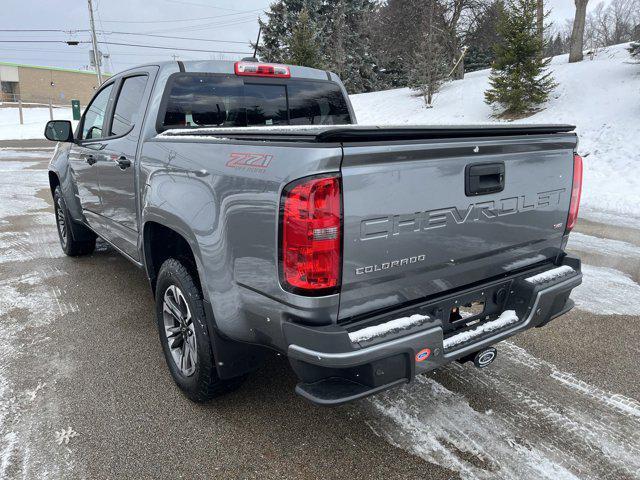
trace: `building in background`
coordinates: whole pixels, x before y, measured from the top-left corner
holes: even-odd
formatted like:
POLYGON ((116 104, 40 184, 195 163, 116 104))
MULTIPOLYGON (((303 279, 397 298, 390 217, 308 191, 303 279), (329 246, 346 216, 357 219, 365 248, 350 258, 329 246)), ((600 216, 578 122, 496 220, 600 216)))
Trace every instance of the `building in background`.
POLYGON ((0 62, 0 102, 16 102, 20 99, 23 103, 48 104, 50 100, 53 105, 69 105, 72 99, 79 99, 82 105, 86 105, 95 92, 98 86, 97 75, 91 71, 75 70, 52 67, 27 65, 4 62, 0 62))

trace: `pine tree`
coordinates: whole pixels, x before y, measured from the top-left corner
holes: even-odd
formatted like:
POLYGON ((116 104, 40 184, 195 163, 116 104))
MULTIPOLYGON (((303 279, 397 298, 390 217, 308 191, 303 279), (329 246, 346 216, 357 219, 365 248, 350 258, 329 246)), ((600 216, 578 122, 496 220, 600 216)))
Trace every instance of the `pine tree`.
POLYGON ((377 8, 377 2, 373 0, 276 0, 270 6, 266 21, 260 23, 262 30, 262 39, 258 48, 259 57, 265 61, 286 62, 294 58, 291 49, 294 32, 300 29, 300 14, 305 9, 309 15, 309 27, 315 30, 316 45, 319 59, 317 64, 338 74, 350 93, 356 93, 375 90, 379 85, 379 71, 372 51, 370 39, 370 18, 377 8))
POLYGON ((544 46, 538 34, 536 22, 536 0, 507 0, 497 29, 502 39, 495 49, 496 56, 490 76, 490 88, 485 94, 485 101, 493 106, 502 108, 501 117, 510 118, 519 118, 535 112, 546 100, 556 85, 550 73, 545 70, 551 59, 542 56, 544 46))
POLYGON ((303 8, 298 16, 298 20, 297 24, 294 28, 288 43, 289 56, 286 62, 291 64, 315 68, 324 68, 317 36, 318 30, 316 25, 311 19, 309 12, 306 8, 303 8))
POLYGON ((640 24, 638 24, 635 28, 635 34, 634 38, 638 41, 632 42, 629 48, 629 51, 631 55, 632 56, 639 59, 640 61, 640 24))
POLYGON ((496 0, 486 6, 476 21, 474 26, 465 39, 466 43, 469 47, 465 57, 465 71, 469 72, 477 70, 490 68, 495 58, 494 46, 501 41, 497 29, 503 7, 502 0, 496 0))

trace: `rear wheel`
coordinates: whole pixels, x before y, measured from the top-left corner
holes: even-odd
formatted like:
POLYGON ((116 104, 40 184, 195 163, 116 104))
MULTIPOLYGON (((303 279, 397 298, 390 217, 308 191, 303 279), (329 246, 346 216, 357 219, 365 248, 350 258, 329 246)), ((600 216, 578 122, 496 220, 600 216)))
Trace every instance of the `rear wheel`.
POLYGON ((95 248, 96 240, 95 234, 86 227, 73 221, 69 213, 63 196, 60 187, 56 186, 53 197, 56 222, 61 247, 65 254, 69 256, 79 256, 89 254, 93 252, 95 248), (89 240, 80 241, 76 240, 73 235, 72 229, 84 234, 83 236, 89 240))
POLYGON ((160 339, 167 364, 174 380, 187 397, 196 402, 201 403, 228 392, 240 385, 241 379, 222 380, 218 377, 210 339, 206 325, 206 320, 202 295, 193 275, 186 265, 175 259, 168 259, 163 264, 158 275, 156 291, 156 314, 160 339))

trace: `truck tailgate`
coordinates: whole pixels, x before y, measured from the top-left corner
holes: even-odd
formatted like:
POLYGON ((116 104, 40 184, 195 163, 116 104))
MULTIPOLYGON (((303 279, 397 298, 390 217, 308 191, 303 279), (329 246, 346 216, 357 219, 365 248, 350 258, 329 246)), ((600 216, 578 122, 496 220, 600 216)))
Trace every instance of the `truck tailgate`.
POLYGON ((378 310, 419 300, 494 277, 555 257, 560 253, 570 201, 574 150, 577 138, 571 133, 509 136, 360 143, 345 143, 342 167, 344 228, 342 288, 339 316, 340 321, 378 310))

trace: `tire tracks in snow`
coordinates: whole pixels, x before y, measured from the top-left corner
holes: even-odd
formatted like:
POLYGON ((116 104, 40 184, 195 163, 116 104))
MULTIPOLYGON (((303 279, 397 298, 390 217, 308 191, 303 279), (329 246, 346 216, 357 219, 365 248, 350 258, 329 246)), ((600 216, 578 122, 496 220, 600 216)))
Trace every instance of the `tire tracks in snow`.
POLYGON ((427 460, 457 471, 463 478, 510 479, 532 478, 551 479, 595 478, 600 479, 640 479, 640 403, 633 399, 605 391, 580 380, 550 363, 533 356, 511 342, 501 342, 499 356, 490 369, 479 370, 469 365, 451 364, 432 376, 418 376, 414 383, 397 390, 389 391, 370 400, 366 408, 371 410, 368 422, 372 429, 396 445, 409 450, 427 460))
POLYGON ((47 423, 57 424, 58 400, 55 393, 55 383, 60 371, 56 364, 56 354, 44 329, 66 314, 78 311, 78 305, 68 301, 63 288, 55 286, 53 281, 65 274, 56 264, 56 259, 63 256, 58 245, 57 233, 50 205, 37 194, 48 188, 46 169, 33 169, 34 163, 2 161, 0 165, 0 292, 0 478, 63 478, 73 465, 71 450, 57 450, 49 444, 54 440, 48 438, 47 423))

